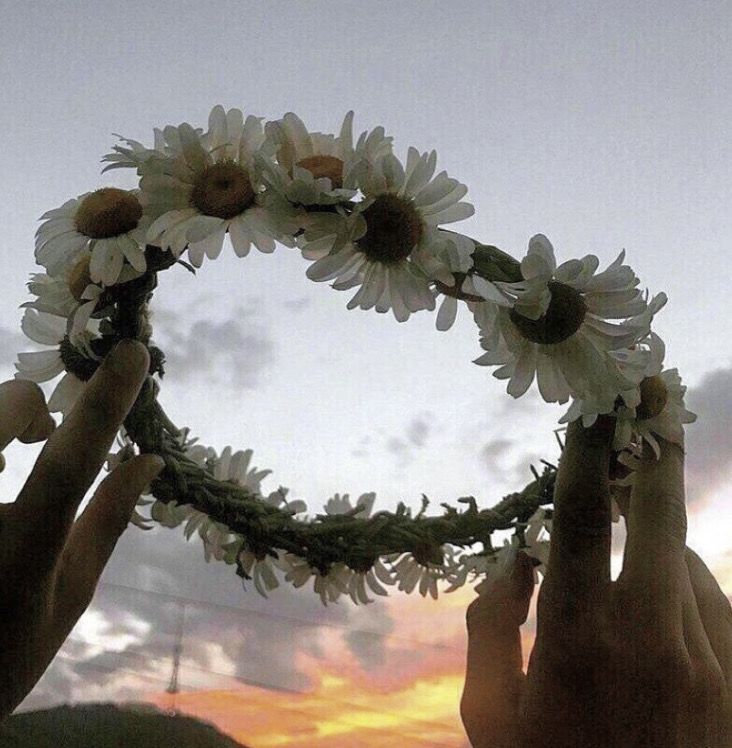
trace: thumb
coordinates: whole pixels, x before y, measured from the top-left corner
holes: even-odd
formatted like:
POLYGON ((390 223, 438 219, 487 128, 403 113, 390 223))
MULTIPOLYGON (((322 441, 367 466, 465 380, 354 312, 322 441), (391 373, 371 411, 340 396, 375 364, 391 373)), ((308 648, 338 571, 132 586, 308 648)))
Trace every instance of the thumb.
POLYGON ((517 744, 518 712, 525 676, 522 670, 522 656, 520 627, 526 620, 534 585, 533 562, 524 552, 511 549, 507 555, 505 569, 494 578, 478 585, 479 597, 470 604, 467 613, 468 644, 466 680, 461 703, 461 717, 474 747, 491 746, 512 746, 517 744))

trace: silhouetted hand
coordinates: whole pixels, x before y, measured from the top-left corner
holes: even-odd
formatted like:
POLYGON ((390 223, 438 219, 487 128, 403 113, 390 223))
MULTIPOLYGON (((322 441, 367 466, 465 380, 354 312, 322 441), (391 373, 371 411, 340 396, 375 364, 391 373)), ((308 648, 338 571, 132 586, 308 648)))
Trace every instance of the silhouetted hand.
POLYGON ((91 600, 100 575, 127 523, 141 492, 162 468, 162 459, 152 455, 140 455, 122 464, 101 482, 88 506, 75 522, 75 516, 80 503, 102 467, 115 436, 138 393, 149 367, 148 353, 140 343, 125 340, 116 347, 89 382, 71 413, 57 429, 47 410, 43 394, 36 384, 18 380, 0 384, 0 450, 15 438, 27 443, 48 439, 16 502, 0 505, 0 719, 8 715, 32 689, 91 600))
POLYGON ((469 607, 467 618, 469 640, 466 683, 460 709, 473 748, 621 748, 729 748, 732 744, 732 608, 701 558, 685 547, 686 521, 682 449, 663 442, 659 461, 650 452, 644 456, 625 508, 628 533, 622 571, 615 583, 610 578, 611 525, 608 477, 612 425, 603 421, 588 431, 572 423, 557 477, 550 556, 537 604, 537 634, 526 675, 523 671, 519 626, 525 622, 533 589, 532 564, 521 552, 511 572, 491 584, 469 607))

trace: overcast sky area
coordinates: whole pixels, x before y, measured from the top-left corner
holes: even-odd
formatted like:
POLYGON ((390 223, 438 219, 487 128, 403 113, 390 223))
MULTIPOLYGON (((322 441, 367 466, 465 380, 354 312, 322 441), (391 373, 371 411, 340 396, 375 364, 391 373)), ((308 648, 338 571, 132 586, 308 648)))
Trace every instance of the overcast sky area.
MULTIPOLYGON (((452 227, 522 258, 531 235, 542 232, 552 241, 559 262, 594 252, 605 267, 622 250, 650 293, 666 291, 671 301, 655 323, 667 346, 667 366, 678 366, 690 389, 688 403, 701 417, 688 431, 689 545, 700 551, 732 594, 730 471, 732 464, 732 332, 728 262, 732 229, 729 123, 732 119, 731 11, 727 2, 435 2, 428 0, 341 2, 76 2, 5 3, 0 31, 0 124, 4 137, 1 179, 0 377, 9 378, 17 351, 32 349, 18 333, 28 274, 34 272, 33 239, 39 215, 77 195, 107 185, 133 187, 132 174, 100 174, 100 158, 115 144, 114 132, 151 145, 153 128, 185 121, 203 127, 215 103, 273 120, 293 110, 312 128, 336 132, 346 111, 354 108, 356 132, 383 124, 402 157, 409 146, 438 152, 438 167, 468 185, 475 216, 452 227)), ((350 296, 305 278, 306 261, 287 247, 237 260, 227 243, 218 261, 206 263, 194 278, 179 265, 163 274, 152 306, 155 337, 170 359, 160 399, 177 425, 189 425, 204 444, 254 449, 255 464, 274 470, 265 487, 286 486, 316 512, 333 493, 377 491, 377 508, 393 508, 400 499, 417 508, 422 492, 436 503, 472 494, 485 507, 528 482, 530 464, 558 458, 553 430, 562 411, 531 395, 514 402, 487 368, 471 363, 481 353, 476 329, 465 308, 447 334, 435 331, 434 313, 420 312, 401 325, 390 316, 344 308, 350 296)), ((325 610, 311 592, 280 590, 267 602, 242 589, 231 569, 205 565, 199 542, 184 543, 181 531, 129 529, 118 547, 93 607, 25 706, 30 709, 66 700, 145 700, 165 706, 173 636, 183 610, 185 638, 179 707, 215 722, 251 746, 392 746, 396 731, 408 746, 465 746, 456 715, 464 646, 463 615, 471 590, 437 602, 396 597, 361 610, 344 601, 325 610)), ((2 481, 3 501, 13 499, 38 449, 11 447, 2 481)))

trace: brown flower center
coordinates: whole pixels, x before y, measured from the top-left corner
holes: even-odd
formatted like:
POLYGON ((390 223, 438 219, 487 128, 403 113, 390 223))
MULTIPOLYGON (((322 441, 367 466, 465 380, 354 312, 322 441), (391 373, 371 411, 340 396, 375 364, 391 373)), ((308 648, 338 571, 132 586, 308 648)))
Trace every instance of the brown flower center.
POLYGON ((90 256, 88 255, 81 258, 72 269, 68 278, 68 283, 69 289, 73 297, 79 302, 83 301, 82 295, 87 286, 92 282, 90 274, 90 256))
POLYGON ((444 555, 440 546, 421 540, 417 542, 412 550, 412 554, 415 560, 420 564, 424 566, 431 564, 441 565, 444 561, 444 555))
POLYGON ((207 167, 196 179, 191 196, 191 204, 204 215, 214 216, 224 219, 231 219, 238 215, 251 206, 255 200, 255 193, 246 170, 233 161, 223 161, 207 167))
POLYGON ((660 414, 666 405, 668 400, 668 390, 666 384, 659 375, 643 378, 640 387, 641 402, 636 409, 636 417, 640 420, 645 420, 650 419, 660 414))
POLYGON ((548 286, 552 298, 545 314, 535 320, 530 319, 521 315, 513 309, 510 312, 510 319, 524 337, 532 342, 545 345, 557 344, 566 340, 578 331, 585 317, 587 309, 586 302, 580 293, 569 286, 557 281, 549 281, 548 286))
POLYGON ((422 237, 423 229, 420 214, 411 202, 395 195, 386 193, 378 196, 371 205, 362 212, 367 226, 365 235, 357 241, 358 247, 370 260, 387 264, 394 264, 406 259, 422 237))
POLYGON ((76 213, 75 220, 76 227, 79 233, 94 239, 102 239, 124 234, 137 227, 143 212, 142 208, 136 196, 130 192, 115 188, 102 188, 92 193, 83 199, 76 213))
POLYGON ((333 189, 341 188, 343 183, 343 171, 344 165, 343 161, 336 157, 328 155, 315 155, 301 159, 296 165, 307 170, 317 179, 322 178, 329 178, 333 189))

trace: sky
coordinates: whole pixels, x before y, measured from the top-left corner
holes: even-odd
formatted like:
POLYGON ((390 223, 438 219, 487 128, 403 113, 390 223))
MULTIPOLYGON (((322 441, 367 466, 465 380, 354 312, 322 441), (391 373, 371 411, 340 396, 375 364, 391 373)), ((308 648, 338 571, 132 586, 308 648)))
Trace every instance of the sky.
MULTIPOLYGON (((336 132, 346 111, 355 109, 357 132, 383 124, 402 157, 409 145, 438 152, 438 166, 467 185, 476 215, 454 228, 521 258, 533 233, 547 234, 560 262, 592 252, 606 265, 622 250, 650 292, 666 291, 670 299, 655 325, 667 344, 667 364, 679 367, 700 420, 688 430, 689 544, 707 559, 727 592, 732 594, 732 544, 729 540, 732 451, 732 330, 726 308, 731 288, 726 266, 732 232, 729 123, 732 116, 730 10, 727 2, 437 2, 422 0, 391 2, 130 2, 121 4, 82 2, 4 3, 0 39, 2 163, 0 313, 0 377, 11 377, 16 352, 31 349, 18 333, 38 216, 68 199, 105 185, 131 187, 131 175, 100 175, 100 159, 115 142, 114 132, 151 144, 153 127, 185 121, 202 126, 215 103, 272 119, 294 110, 313 129, 336 132)), ((421 312, 402 325, 389 316, 345 309, 349 295, 309 281, 299 254, 283 248, 237 260, 230 250, 192 276, 179 267, 164 274, 152 305, 155 337, 171 361, 161 400, 177 424, 190 426, 205 444, 253 449, 256 465, 274 470, 265 487, 287 486, 316 511, 333 493, 377 491, 377 510, 404 501, 417 508, 423 492, 436 503, 472 494, 486 507, 530 480, 529 465, 558 458, 553 430, 561 411, 531 395, 514 402, 486 368, 471 363, 481 353, 475 326, 465 313, 447 334, 434 330, 434 314, 421 312)), ((397 595, 358 610, 346 602, 324 609, 312 593, 280 589, 266 602, 242 588, 230 569, 205 564, 201 547, 175 531, 130 529, 121 540, 91 608, 23 708, 31 709, 65 700, 133 700, 168 706, 172 647, 179 625, 185 634, 176 707, 211 721, 252 746, 392 746, 397 733, 408 746, 465 746, 457 712, 465 648, 464 611, 473 594, 470 588, 435 601, 397 595)), ((38 449, 15 446, 7 449, 8 468, 0 478, 3 501, 13 500, 38 449)), ((533 616, 526 627, 526 649, 532 638, 533 616)))

